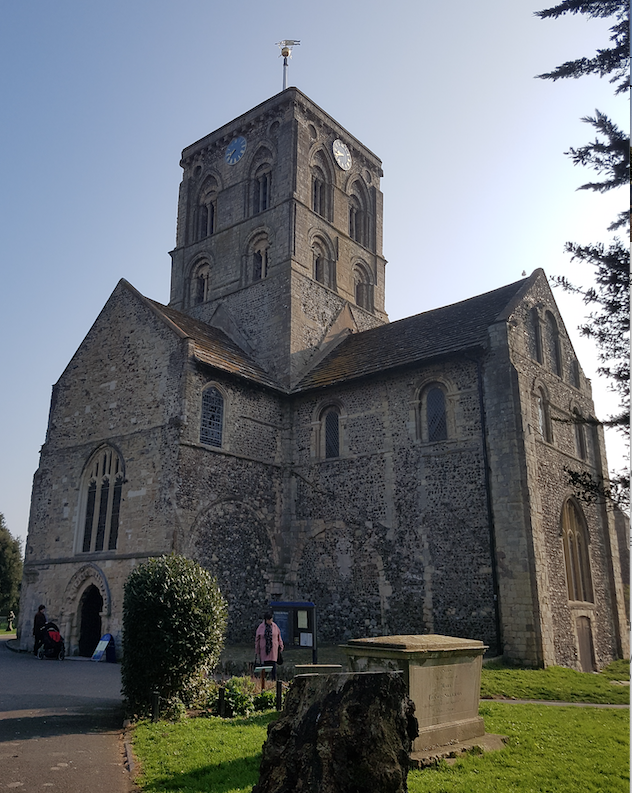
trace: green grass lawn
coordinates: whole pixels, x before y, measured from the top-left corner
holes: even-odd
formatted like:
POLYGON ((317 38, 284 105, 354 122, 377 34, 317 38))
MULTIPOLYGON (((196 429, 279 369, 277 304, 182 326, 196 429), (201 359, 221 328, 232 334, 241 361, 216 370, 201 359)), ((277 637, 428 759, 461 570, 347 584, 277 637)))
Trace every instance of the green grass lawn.
POLYGON ((628 793, 629 789, 629 713, 625 710, 486 703, 481 705, 480 714, 484 717, 487 732, 508 735, 509 741, 505 750, 478 755, 469 754, 452 766, 442 763, 436 768, 410 772, 408 779, 409 793, 504 793, 508 791, 547 793, 628 793))
POLYGON ((481 698, 507 697, 508 698, 618 704, 629 704, 629 687, 613 685, 612 680, 622 680, 629 679, 629 664, 625 661, 616 661, 599 674, 588 674, 560 667, 550 667, 546 669, 515 669, 492 664, 484 666, 482 675, 481 690, 481 698))
MULTIPOLYGON (((410 793, 504 793, 511 790, 520 793, 623 793, 629 791, 629 710, 497 703, 482 701, 480 711, 485 720, 486 732, 508 735, 508 743, 504 750, 480 755, 470 753, 451 766, 444 762, 435 768, 409 772, 408 783, 410 793)), ((257 780, 262 745, 266 737, 267 725, 277 716, 273 711, 255 716, 231 719, 207 718, 190 719, 175 724, 140 722, 134 729, 133 741, 141 772, 137 781, 142 790, 153 793, 249 793, 257 780)), ((609 679, 623 680, 628 672, 627 662, 616 662, 601 674, 587 674, 565 669, 523 670, 486 667, 483 673, 483 690, 489 695, 548 700, 620 703, 628 699, 628 689, 610 684, 609 679)))

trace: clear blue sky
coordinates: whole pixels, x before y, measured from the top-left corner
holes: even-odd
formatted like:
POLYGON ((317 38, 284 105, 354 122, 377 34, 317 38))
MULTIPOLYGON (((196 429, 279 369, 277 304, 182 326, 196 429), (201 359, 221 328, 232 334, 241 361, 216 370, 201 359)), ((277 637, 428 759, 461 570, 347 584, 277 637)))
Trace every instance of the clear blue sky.
MULTIPOLYGON (((608 238, 604 230, 625 199, 574 191, 592 175, 574 167, 562 152, 593 137, 579 118, 599 108, 627 126, 627 100, 614 98, 608 81, 595 78, 549 83, 533 76, 607 44, 607 23, 576 18, 541 22, 532 13, 543 6, 532 0, 453 0, 449 3, 360 0, 219 3, 200 0, 108 0, 107 4, 78 0, 23 0, 0 4, 0 81, 2 98, 0 208, 3 249, 3 286, 0 297, 2 387, 0 393, 0 507, 14 536, 26 537, 32 476, 45 435, 51 389, 121 277, 155 300, 169 300, 170 251, 174 246, 181 149, 282 89, 282 63, 274 43, 286 37, 300 40, 289 69, 291 81, 383 159, 385 208, 384 247, 387 265, 387 309, 393 320, 466 298, 516 280, 536 267, 589 282, 590 271, 576 273, 562 249, 566 240, 585 242, 608 238)), ((556 293, 584 369, 592 377, 596 366, 594 350, 575 330, 585 310, 578 299, 556 293)), ((592 378, 598 410, 602 417, 617 406, 604 385, 592 378)), ((611 464, 621 465, 622 445, 609 446, 611 464)))

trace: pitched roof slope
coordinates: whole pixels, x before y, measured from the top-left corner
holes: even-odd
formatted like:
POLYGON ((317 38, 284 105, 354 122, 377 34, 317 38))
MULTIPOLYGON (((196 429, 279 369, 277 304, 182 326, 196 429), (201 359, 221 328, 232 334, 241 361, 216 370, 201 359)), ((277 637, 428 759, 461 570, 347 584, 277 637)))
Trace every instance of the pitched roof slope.
POLYGON ((538 270, 532 276, 467 300, 416 315, 356 334, 349 335, 298 384, 297 391, 327 386, 372 374, 385 370, 466 350, 485 346, 489 326, 500 319, 503 312, 532 281, 538 270))
POLYGON ((256 363, 234 342, 222 331, 216 328, 182 313, 172 308, 146 298, 156 312, 168 320, 169 324, 176 326, 184 337, 191 338, 195 346, 195 357, 200 361, 221 370, 278 390, 284 390, 278 382, 256 363))

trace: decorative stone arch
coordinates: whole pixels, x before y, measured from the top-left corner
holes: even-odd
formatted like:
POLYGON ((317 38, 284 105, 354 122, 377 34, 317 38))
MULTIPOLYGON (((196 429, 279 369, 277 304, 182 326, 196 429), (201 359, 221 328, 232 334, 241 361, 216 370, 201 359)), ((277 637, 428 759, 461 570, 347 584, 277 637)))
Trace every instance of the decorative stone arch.
POLYGON ((359 259, 352 264, 352 269, 354 284, 354 295, 356 305, 373 313, 374 307, 374 291, 375 281, 371 267, 367 263, 359 259))
POLYGON ((416 387, 411 406, 414 416, 415 437, 417 441, 427 444, 453 440, 458 437, 458 428, 456 418, 456 409, 457 391, 451 379, 442 374, 438 376, 429 375, 423 378, 416 387))
POLYGON ((311 229, 308 236, 309 246, 313 255, 312 274, 313 279, 336 292, 337 288, 336 257, 335 248, 328 235, 318 229, 311 229))
POLYGON ((80 612, 83 597, 92 585, 96 588, 102 600, 102 605, 100 615, 103 621, 102 626, 105 632, 107 632, 109 618, 111 617, 111 597, 109 585, 106 576, 98 566, 92 563, 83 565, 72 575, 64 591, 60 621, 60 628, 65 640, 67 656, 74 654, 78 651, 81 626, 81 616, 80 612))
POLYGON ((373 236, 373 216, 369 191, 361 175, 355 174, 348 178, 345 190, 348 196, 349 237, 356 242, 367 248, 373 248, 372 242, 373 236))
POLYGON ((257 228, 247 237, 242 258, 242 276, 243 284, 245 285, 265 279, 269 273, 270 263, 270 254, 273 244, 273 235, 271 229, 266 225, 257 228))
POLYGON ((216 577, 221 591, 227 601, 229 618, 227 636, 229 642, 250 643, 264 607, 270 599, 272 583, 278 579, 277 571, 280 561, 280 551, 266 517, 243 500, 228 498, 215 501, 199 512, 192 526, 185 544, 185 553, 200 563, 216 577))
POLYGON ((319 635, 323 641, 338 641, 350 638, 360 630, 366 631, 368 635, 383 635, 388 632, 387 620, 388 604, 391 588, 386 576, 383 560, 371 541, 366 538, 365 532, 358 532, 356 525, 349 525, 343 521, 327 522, 315 520, 297 548, 292 563, 292 576, 298 599, 310 600, 318 604, 319 614, 319 635), (352 607, 354 613, 352 617, 349 613, 352 607))
POLYGON ((251 188, 249 192, 250 196, 250 215, 256 215, 266 210, 272 205, 272 176, 276 162, 275 147, 270 143, 262 141, 253 152, 249 166, 249 176, 251 188))
POLYGON ((327 148, 321 143, 315 143, 312 148, 309 157, 310 189, 310 206, 314 212, 329 221, 333 220, 333 208, 334 194, 333 189, 336 179, 336 172, 331 154, 327 148))
POLYGON ((191 217, 189 231, 189 240, 193 242, 203 239, 213 234, 217 227, 217 198, 222 189, 222 182, 219 173, 212 171, 205 174, 199 188, 196 192, 191 217))
POLYGON ((211 277, 212 263, 211 257, 207 253, 193 258, 188 268, 187 280, 188 284, 189 306, 194 306, 209 301, 211 294, 211 285, 212 281, 211 277))

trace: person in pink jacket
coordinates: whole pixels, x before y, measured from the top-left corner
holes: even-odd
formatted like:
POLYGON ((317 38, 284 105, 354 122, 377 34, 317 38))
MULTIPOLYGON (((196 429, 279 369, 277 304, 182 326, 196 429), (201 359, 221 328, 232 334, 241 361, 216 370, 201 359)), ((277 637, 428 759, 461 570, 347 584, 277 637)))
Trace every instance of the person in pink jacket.
POLYGON ((255 658, 259 658, 262 665, 272 666, 272 670, 270 676, 270 680, 276 680, 276 669, 279 651, 284 649, 283 643, 280 630, 273 620, 273 613, 267 610, 264 614, 264 619, 257 629, 255 639, 255 658))

